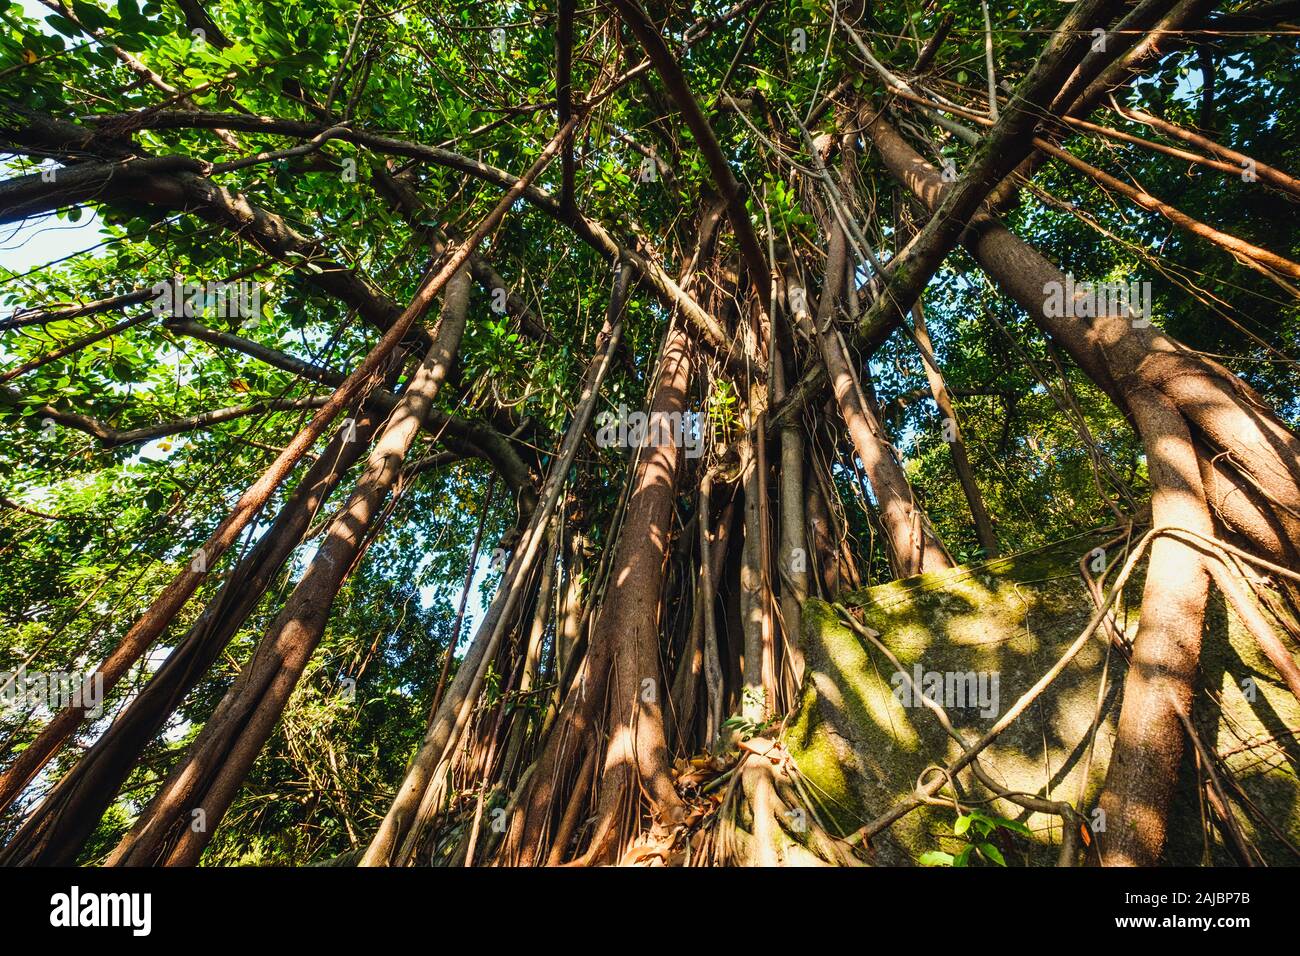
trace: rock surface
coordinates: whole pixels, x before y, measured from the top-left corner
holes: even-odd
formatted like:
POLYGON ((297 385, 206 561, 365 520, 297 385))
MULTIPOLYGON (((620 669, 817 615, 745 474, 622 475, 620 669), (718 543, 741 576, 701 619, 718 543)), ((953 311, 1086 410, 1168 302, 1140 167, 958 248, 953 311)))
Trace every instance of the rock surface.
MULTIPOLYGON (((1087 624, 1094 610, 1079 571, 1079 561, 1115 534, 1100 532, 1006 558, 897 581, 852 594, 843 602, 885 642, 909 673, 946 677, 942 701, 954 726, 968 742, 976 740, 1056 662, 1087 624)), ((786 732, 785 743, 820 802, 819 814, 839 834, 848 834, 907 796, 925 768, 954 759, 960 751, 925 705, 906 706, 907 686, 885 655, 859 637, 823 601, 809 600, 802 611, 806 671, 800 710, 786 732)), ((1235 797, 1234 809, 1242 827, 1272 865, 1295 865, 1300 861, 1260 820, 1264 816, 1294 844, 1300 845, 1300 707, 1251 639, 1216 597, 1212 597, 1201 664, 1202 683, 1192 715, 1205 741, 1217 749, 1257 811, 1235 797)), ((1071 803, 1091 820, 1108 763, 1122 688, 1124 662, 1098 632, 1044 694, 983 753, 982 764, 1005 788, 1071 803), (1103 670, 1108 675, 1100 709, 1098 700, 1103 670)), ((910 866, 925 851, 959 852, 967 840, 953 834, 954 808, 927 806, 903 818, 872 844, 877 864, 910 866)), ((1195 768, 1188 747, 1172 817, 1166 862, 1185 865, 1233 863, 1212 827, 1207 852, 1195 768)), ((983 809, 1027 825, 1033 837, 1006 834, 998 840, 1009 865, 1052 865, 1062 833, 1058 816, 1030 813, 1000 798, 983 809)), ((1137 608, 1119 601, 1116 621, 1131 637, 1137 630, 1137 608)), ((1141 594, 1141 567, 1124 590, 1132 602, 1141 594)), ((967 800, 988 798, 987 791, 970 792, 972 777, 968 771, 961 778, 967 800)), ((1122 562, 1122 543, 1106 556, 1107 564, 1122 562)))

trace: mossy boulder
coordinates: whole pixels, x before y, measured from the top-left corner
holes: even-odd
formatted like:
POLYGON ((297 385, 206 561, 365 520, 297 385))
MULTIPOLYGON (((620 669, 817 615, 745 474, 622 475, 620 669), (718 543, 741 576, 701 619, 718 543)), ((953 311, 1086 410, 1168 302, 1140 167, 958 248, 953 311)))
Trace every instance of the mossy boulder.
MULTIPOLYGON (((1022 554, 897 581, 849 595, 844 602, 886 644, 911 675, 930 675, 927 690, 938 690, 953 725, 967 741, 975 741, 1061 657, 1095 612, 1079 572, 1079 562, 1114 534, 1099 532, 1022 554)), ((884 654, 857 636, 825 601, 809 600, 802 611, 806 669, 800 709, 785 734, 785 742, 832 828, 847 835, 908 795, 925 768, 953 760, 960 750, 921 701, 908 701, 907 685, 884 654)), ((1239 799, 1233 807, 1244 830, 1272 864, 1300 863, 1261 818, 1300 845, 1300 745, 1300 706, 1232 614, 1212 599, 1201 659, 1202 683, 1192 714, 1205 740, 1219 751, 1255 810, 1239 799)), ((1091 819, 1111 753, 1125 667, 1098 632, 1039 699, 985 751, 980 763, 1007 789, 1067 802, 1091 819)), ((926 850, 960 851, 966 841, 953 835, 954 809, 929 805, 903 818, 872 844, 877 863, 909 866, 926 850)), ((1184 761, 1166 858, 1172 864, 1200 864, 1207 853, 1194 763, 1189 752, 1184 761)), ((984 809, 1024 824, 1032 833, 1001 840, 1009 864, 1051 865, 1062 834, 1058 816, 1032 813, 999 799, 984 809)), ((1119 603, 1116 621, 1130 636, 1137 631, 1137 607, 1119 603)), ((1233 862, 1211 827, 1208 859, 1218 865, 1233 862)), ((1125 590, 1133 602, 1141 592, 1140 567, 1125 590)), ((988 793, 965 794, 977 802, 988 793)))

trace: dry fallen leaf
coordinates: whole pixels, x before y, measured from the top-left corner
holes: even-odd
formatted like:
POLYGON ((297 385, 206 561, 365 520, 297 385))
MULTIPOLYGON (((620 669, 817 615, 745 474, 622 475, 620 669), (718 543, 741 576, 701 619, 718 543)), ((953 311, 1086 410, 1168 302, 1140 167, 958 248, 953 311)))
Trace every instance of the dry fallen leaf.
POLYGON ((637 865, 652 858, 666 859, 666 849, 657 845, 645 845, 631 847, 620 861, 619 866, 630 866, 637 865))

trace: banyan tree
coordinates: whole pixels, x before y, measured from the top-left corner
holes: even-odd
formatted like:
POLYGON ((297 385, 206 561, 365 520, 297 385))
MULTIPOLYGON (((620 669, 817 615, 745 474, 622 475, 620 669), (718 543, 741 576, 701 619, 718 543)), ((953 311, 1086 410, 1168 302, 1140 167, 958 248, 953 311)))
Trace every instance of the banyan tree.
POLYGON ((1294 864, 1300 856, 1300 216, 1300 5, 1290 0, 1168 0, 599 2, 0 0, 0 845, 0 863, 129 866, 280 863, 349 866, 1294 864))

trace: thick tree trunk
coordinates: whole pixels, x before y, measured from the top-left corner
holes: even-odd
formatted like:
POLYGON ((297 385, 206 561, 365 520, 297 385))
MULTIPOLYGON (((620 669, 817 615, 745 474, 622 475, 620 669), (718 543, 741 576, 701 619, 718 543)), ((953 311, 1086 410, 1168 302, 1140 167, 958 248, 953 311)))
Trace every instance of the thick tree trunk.
MULTIPOLYGON (((1050 314, 1045 307, 1051 289, 1065 289, 1066 275, 995 220, 984 218, 972 224, 965 243, 982 267, 1079 366, 1127 413, 1134 415, 1120 384, 1131 377, 1167 395, 1191 426, 1194 439, 1205 443, 1230 475, 1236 471, 1235 485, 1255 487, 1272 505, 1268 521, 1250 520, 1249 495, 1237 503, 1238 518, 1229 512, 1219 516, 1262 549, 1276 549, 1276 538, 1262 530, 1261 524, 1277 523, 1292 541, 1300 540, 1300 441, 1251 388, 1219 364, 1188 349, 1167 334, 1130 316, 1113 315, 1079 318, 1050 314)), ((945 187, 938 171, 918 155, 880 115, 867 128, 889 170, 929 208, 934 209, 945 187)))
MULTIPOLYGON (((1250 388, 1217 363, 1188 350, 1166 334, 1131 315, 1111 314, 1074 318, 1044 308, 1050 291, 1065 289, 1066 275, 995 221, 986 217, 972 224, 965 241, 977 261, 1130 417, 1146 447, 1155 527, 1177 527, 1207 536, 1215 533, 1207 502, 1224 500, 1224 489, 1208 495, 1205 475, 1222 476, 1237 494, 1232 510, 1219 511, 1218 518, 1264 554, 1272 554, 1283 540, 1300 537, 1300 442, 1250 388)), ((1189 713, 1209 578, 1200 552, 1163 535, 1152 545, 1133 665, 1128 675, 1117 743, 1102 800, 1108 827, 1101 842, 1105 862, 1144 864, 1157 862, 1165 840, 1165 822, 1182 748, 1182 717, 1189 713)), ((888 169, 932 210, 945 187, 938 174, 878 115, 867 129, 888 169)))
POLYGON ((661 593, 672 530, 680 451, 669 429, 654 423, 671 421, 685 413, 692 372, 692 348, 684 328, 678 327, 667 338, 651 407, 650 433, 643 445, 625 520, 620 532, 610 578, 612 584, 593 630, 590 652, 592 686, 597 689, 607 682, 610 689, 608 744, 589 862, 609 862, 621 848, 620 832, 628 820, 627 806, 638 806, 641 792, 647 796, 654 825, 669 830, 682 821, 686 812, 673 785, 662 711, 664 681, 660 670, 659 631, 661 593))
POLYGON ((621 849, 620 835, 630 818, 639 819, 639 796, 646 794, 656 823, 671 828, 683 819, 684 809, 672 783, 662 706, 666 689, 659 663, 660 598, 670 541, 680 451, 660 423, 685 410, 692 363, 689 339, 679 326, 668 334, 650 407, 651 423, 642 448, 610 570, 610 587, 593 627, 589 649, 573 684, 569 689, 524 793, 517 805, 503 853, 508 862, 532 866, 543 852, 556 797, 562 793, 570 764, 597 745, 593 735, 598 713, 608 713, 609 728, 594 835, 585 858, 589 862, 609 862, 621 849))
MULTIPOLYGON (((1158 864, 1165 843, 1168 808, 1174 791, 1183 749, 1184 728, 1179 714, 1190 715, 1196 680, 1209 580, 1200 552, 1183 542, 1164 535, 1152 543, 1142 599, 1140 622, 1126 679, 1117 733, 1100 805, 1105 814, 1105 828, 1097 827, 1101 861, 1106 865, 1152 866, 1158 864)), ((1153 526, 1185 529, 1204 535, 1214 534, 1188 429, 1181 415, 1166 396, 1146 388, 1130 395, 1145 445, 1153 489, 1153 526)))
POLYGON ((807 502, 809 538, 817 556, 819 577, 823 594, 830 600, 836 599, 844 591, 861 587, 861 577, 844 536, 842 524, 843 511, 831 512, 829 503, 833 500, 838 504, 833 485, 818 470, 816 464, 810 461, 808 470, 805 474, 805 487, 808 491, 807 502))

